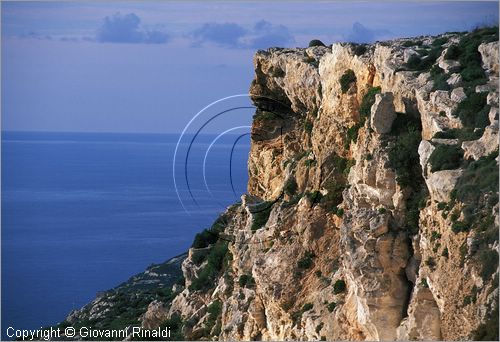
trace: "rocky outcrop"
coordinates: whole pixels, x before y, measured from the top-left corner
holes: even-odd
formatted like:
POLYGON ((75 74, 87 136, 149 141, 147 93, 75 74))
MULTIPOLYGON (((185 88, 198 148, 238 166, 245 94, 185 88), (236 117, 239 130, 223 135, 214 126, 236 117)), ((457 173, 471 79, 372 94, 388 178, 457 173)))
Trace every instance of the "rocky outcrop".
MULTIPOLYGON (((462 146, 465 157, 480 161, 496 149, 498 134, 498 114, 490 113, 491 121, 476 140, 463 140, 462 135, 448 136, 468 129, 459 112, 476 88, 462 79, 460 61, 445 59, 447 48, 462 39, 460 35, 450 34, 438 39, 444 41, 440 56, 434 63, 448 73, 449 90, 435 90, 431 73, 405 70, 405 63, 419 54, 401 41, 374 44, 356 55, 355 46, 347 44, 301 49, 272 49, 257 52, 254 59, 256 76, 249 91, 258 110, 253 125, 249 169, 248 193, 232 213, 223 235, 228 238, 229 262, 214 279, 210 290, 198 291, 188 286, 197 279, 189 260, 185 260, 186 289, 175 298, 170 308, 170 314, 180 313, 187 322, 197 322, 184 327, 189 338, 200 338, 203 328, 206 339, 250 340, 327 339, 356 340, 463 339, 473 337, 473 332, 488 319, 488 310, 497 300, 497 285, 490 279, 480 279, 481 266, 471 250, 464 254, 465 247, 477 234, 473 229, 461 231, 458 224, 468 215, 459 213, 467 204, 456 200, 456 187, 466 173, 465 162, 453 169, 436 169, 430 162, 439 145, 462 146), (215 324, 206 310, 217 300, 223 304, 215 324), (340 79, 350 69, 356 79, 342 89, 340 79), (275 115, 258 115, 269 110, 275 115), (254 208, 265 205, 264 213, 254 208), (474 291, 474 303, 468 291, 474 291)), ((479 45, 487 77, 489 106, 498 102, 498 91, 491 81, 497 79, 498 61, 494 60, 493 43, 479 45)), ((422 41, 430 47, 437 38, 426 37, 422 41)), ((496 242, 487 248, 497 252, 496 242)), ((493 231, 499 228, 490 221, 493 231)), ((498 277, 496 262, 493 274, 498 277)))
POLYGON ((392 124, 396 116, 394 105, 394 96, 390 93, 385 93, 382 95, 377 93, 375 97, 375 102, 371 109, 371 126, 376 133, 383 134, 388 134, 391 130, 392 124))
POLYGON ((184 286, 168 301, 151 303, 143 317, 143 326, 153 328, 163 319, 182 318, 182 332, 187 339, 260 340, 458 340, 474 338, 485 332, 498 301, 498 167, 495 153, 498 136, 498 60, 494 56, 493 43, 482 44, 478 39, 494 39, 493 33, 478 31, 468 35, 451 33, 437 37, 421 37, 416 40, 403 39, 363 46, 342 43, 299 49, 271 49, 257 52, 254 58, 255 74, 249 93, 257 108, 252 127, 252 142, 248 163, 249 172, 248 191, 237 204, 229 208, 205 235, 206 243, 191 249, 183 264, 184 286), (477 45, 474 67, 483 68, 484 78, 472 81, 457 56, 446 53, 462 40, 470 38, 477 45), (349 75, 349 82, 342 83, 342 75, 349 75))
POLYGON ((482 61, 483 63, 483 67, 489 71, 498 74, 499 70, 498 68, 499 54, 499 50, 498 41, 494 42, 484 43, 480 45, 478 49, 481 54, 482 61))

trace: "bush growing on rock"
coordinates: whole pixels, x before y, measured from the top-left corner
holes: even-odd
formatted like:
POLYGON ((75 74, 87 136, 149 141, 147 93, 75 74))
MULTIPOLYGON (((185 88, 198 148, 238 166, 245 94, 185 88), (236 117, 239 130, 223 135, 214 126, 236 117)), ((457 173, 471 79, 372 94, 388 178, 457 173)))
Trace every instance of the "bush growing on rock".
POLYGON ((257 110, 255 114, 253 116, 253 120, 256 121, 268 121, 278 119, 279 117, 278 115, 272 112, 260 110, 257 110))
POLYGON ((312 47, 319 46, 325 47, 325 45, 322 41, 317 39, 314 39, 309 42, 308 47, 312 47))
POLYGON ((252 231, 255 231, 263 227, 267 222, 269 218, 272 208, 272 202, 267 202, 265 201, 258 205, 254 212, 253 213, 253 220, 251 228, 252 231))
POLYGON ((302 311, 305 312, 310 310, 313 309, 313 304, 311 303, 305 303, 302 308, 302 311))
POLYGON ((458 139, 460 142, 465 141, 470 141, 479 139, 483 135, 484 130, 480 129, 476 129, 469 127, 465 127, 460 129, 456 128, 446 130, 442 131, 436 133, 433 138, 444 139, 458 139))
POLYGON ((355 82, 356 82, 356 77, 354 71, 350 69, 349 69, 344 72, 344 74, 340 77, 339 81, 341 88, 342 93, 346 93, 349 89, 350 85, 355 82))
POLYGON ((307 134, 311 135, 313 127, 313 123, 311 121, 307 120, 305 120, 303 126, 304 130, 307 134))
POLYGON ((490 107, 487 103, 487 93, 479 93, 471 92, 466 99, 459 103, 454 113, 453 112, 454 116, 458 116, 464 125, 464 126, 473 128, 475 127, 482 128, 486 127, 489 123, 488 112, 489 114, 490 107))
POLYGON ((334 294, 339 294, 345 291, 346 287, 346 284, 344 280, 337 280, 334 284, 334 294))
POLYGON ((364 44, 356 44, 354 47, 353 51, 356 56, 361 56, 366 53, 367 49, 366 45, 364 44))
POLYGON ((336 303, 334 302, 332 302, 328 304, 327 307, 327 308, 329 312, 333 312, 336 307, 336 303))
POLYGON ((313 262, 313 258, 316 256, 311 252, 306 252, 304 256, 298 261, 297 266, 302 269, 308 269, 312 266, 313 262))
POLYGON ((370 116, 371 112, 371 108, 375 102, 375 95, 381 92, 381 88, 379 87, 372 87, 368 89, 367 93, 363 96, 359 109, 360 116, 364 123, 364 119, 368 118, 370 116))
POLYGON ((405 222, 407 229, 410 234, 417 234, 419 227, 419 212, 422 201, 424 201, 427 195, 421 170, 419 159, 418 149, 421 139, 421 125, 420 121, 411 115, 398 113, 398 114, 392 125, 391 134, 395 143, 390 147, 388 154, 389 158, 389 164, 395 171, 398 184, 411 190, 407 198, 407 212, 405 222))
POLYGON ((431 171, 434 172, 442 170, 448 170, 457 169, 461 165, 463 158, 463 151, 460 146, 456 145, 452 145, 440 144, 434 150, 429 158, 429 162, 431 165, 431 171))
POLYGON ((288 195, 291 196, 295 195, 298 186, 295 179, 293 178, 289 178, 285 184, 284 188, 284 192, 288 195))
POLYGON ((255 285, 255 281, 253 277, 251 275, 247 274, 242 274, 244 275, 241 275, 238 281, 240 287, 250 287, 254 285, 255 285))
POLYGON ((197 278, 195 278, 190 286, 191 290, 195 291, 207 289, 211 287, 213 281, 220 272, 223 266, 223 261, 225 257, 228 252, 228 243, 225 241, 219 241, 213 245, 210 251, 207 255, 207 263, 203 269, 199 273, 197 278))

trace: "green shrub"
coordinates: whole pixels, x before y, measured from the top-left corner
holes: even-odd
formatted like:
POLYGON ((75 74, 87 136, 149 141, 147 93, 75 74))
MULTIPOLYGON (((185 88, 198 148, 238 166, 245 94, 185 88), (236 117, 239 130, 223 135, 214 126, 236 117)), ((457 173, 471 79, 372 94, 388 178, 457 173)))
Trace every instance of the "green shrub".
POLYGON ((419 55, 411 55, 408 59, 406 63, 406 67, 411 70, 418 70, 420 65, 422 61, 419 55))
POLYGON ((423 41, 421 40, 415 40, 417 41, 411 40, 407 40, 402 43, 402 46, 405 47, 421 46, 423 43, 423 41))
POLYGON ((420 157, 417 150, 421 140, 421 125, 419 120, 412 116, 407 114, 398 114, 391 127, 391 135, 394 143, 390 148, 388 153, 389 157, 389 167, 393 168, 396 173, 396 179, 399 185, 410 190, 406 202, 406 216, 405 223, 408 231, 412 234, 416 234, 419 228, 418 223, 419 219, 420 207, 424 203, 427 196, 426 188, 422 175, 422 171, 420 165, 420 157))
POLYGON ((450 257, 449 256, 449 252, 447 247, 446 246, 443 250, 441 255, 446 258, 450 257))
POLYGON ((381 87, 371 87, 363 97, 359 109, 360 118, 360 122, 348 128, 346 132, 346 138, 344 146, 347 150, 352 142, 356 143, 358 136, 360 128, 364 126, 366 119, 370 117, 372 105, 375 103, 375 95, 381 91, 381 87))
POLYGON ((348 158, 346 167, 343 172, 344 177, 347 178, 349 174, 350 170, 355 164, 355 159, 349 159, 348 158))
POLYGON ((419 166, 419 158, 418 149, 421 139, 421 131, 411 129, 397 136, 394 146, 389 151, 389 158, 390 166, 395 169, 398 183, 403 187, 412 186, 416 180, 421 178, 421 170, 419 166))
POLYGON ((220 215, 222 216, 218 217, 210 229, 206 229, 196 235, 192 244, 191 248, 205 248, 211 245, 217 241, 221 232, 223 232, 227 224, 225 215, 220 215))
POLYGON ((486 127, 489 123, 489 119, 488 115, 490 107, 487 103, 487 93, 477 93, 473 92, 468 95, 466 99, 459 103, 454 113, 454 116, 458 116, 461 120, 465 127, 475 127, 482 128, 486 127))
POLYGON ((495 160, 498 155, 498 149, 497 151, 470 163, 456 183, 454 190, 452 194, 454 198, 464 203, 472 204, 477 207, 477 204, 482 194, 491 192, 496 193, 498 189, 499 178, 498 173, 498 168, 495 160))
POLYGON ((336 303, 334 302, 330 302, 327 306, 327 308, 329 312, 333 312, 336 307, 336 303))
POLYGON ((442 46, 435 46, 429 50, 426 50, 426 53, 422 54, 422 50, 418 50, 421 55, 426 55, 422 58, 416 55, 411 55, 405 65, 408 70, 418 71, 422 71, 429 70, 433 66, 437 59, 440 55, 442 51, 442 46))
POLYGON ((436 266, 436 265, 435 261, 433 257, 428 257, 426 261, 425 262, 425 263, 432 271, 436 266))
POLYGON ((440 144, 434 150, 429 158, 429 162, 431 165, 431 171, 434 172, 442 170, 448 170, 457 169, 461 164, 463 160, 463 151, 460 146, 456 145, 452 145, 440 144))
POLYGON ((345 210, 341 208, 337 208, 337 211, 336 209, 335 215, 339 217, 343 217, 344 211, 345 210))
POLYGON ((263 202, 256 207, 252 213, 253 218, 252 222, 251 231, 255 231, 263 227, 267 222, 269 218, 270 214, 272 210, 272 202, 265 202, 267 201, 263 202))
POLYGON ((304 165, 309 168, 310 167, 316 165, 317 161, 316 163, 316 160, 312 159, 307 159, 304 161, 304 165))
POLYGON ((433 90, 449 90, 450 88, 449 84, 446 82, 449 76, 448 74, 445 74, 443 69, 441 68, 440 68, 437 64, 432 66, 430 70, 430 74, 433 80, 433 90))
POLYGON ((356 44, 354 47, 354 54, 357 56, 361 56, 365 54, 367 50, 367 46, 364 44, 356 44))
POLYGON ((467 257, 468 253, 468 247, 466 243, 463 243, 459 248, 460 262, 460 266, 463 267, 465 263, 465 258, 467 257))
POLYGON ((445 55, 445 59, 457 60, 461 52, 457 45, 452 45, 447 48, 447 51, 445 55))
POLYGON ((458 59, 462 69, 460 73, 465 83, 465 89, 467 90, 479 84, 484 84, 487 80, 485 73, 481 66, 481 56, 478 51, 478 47, 481 43, 498 40, 498 28, 486 28, 484 29, 476 30, 465 35, 461 38, 459 44, 453 47, 449 57, 454 57, 454 59, 458 59))
POLYGON ((218 233, 215 232, 210 230, 205 229, 201 232, 197 234, 196 235, 193 242, 191 247, 194 248, 205 248, 214 243, 218 240, 218 233))
POLYGON ((284 191, 287 195, 292 196, 296 193, 298 186, 295 179, 293 178, 289 178, 285 184, 284 187, 284 191))
POLYGON ((336 207, 341 203, 343 199, 342 197, 342 193, 345 187, 345 185, 336 182, 332 180, 329 180, 324 186, 327 191, 326 195, 322 196, 321 201, 321 203, 323 203, 327 205, 327 207, 331 208, 336 207))
POLYGON ((471 127, 465 127, 460 129, 456 128, 446 130, 442 131, 436 133, 433 138, 442 139, 458 139, 460 142, 465 141, 470 141, 479 139, 483 135, 484 130, 478 129, 477 130, 471 127))
POLYGON ((219 240, 216 244, 213 245, 211 249, 207 255, 207 263, 203 269, 199 272, 198 277, 193 280, 191 286, 190 284, 190 289, 194 291, 203 290, 210 288, 210 286, 213 286, 213 281, 223 268, 223 262, 225 257, 228 252, 228 242, 219 240))
POLYGON ((442 236, 441 234, 436 231, 433 231, 431 234, 431 242, 432 242, 441 238, 442 236))
MULTIPOLYGON (((371 108, 375 102, 375 95, 381 92, 381 88, 379 87, 372 87, 368 89, 367 93, 363 96, 359 109, 360 117, 363 118, 361 119, 370 117, 371 112, 371 108)), ((363 122, 364 124, 364 119, 363 122)))
POLYGON ((309 42, 308 47, 322 46, 325 47, 325 45, 322 41, 317 39, 314 39, 309 42))
POLYGON ((344 74, 340 77, 339 81, 341 88, 342 93, 346 93, 349 89, 350 85, 354 82, 356 82, 356 77, 354 71, 350 69, 349 69, 344 72, 344 74))
POLYGON ((191 260, 194 264, 198 266, 202 264, 206 259, 206 254, 204 253, 197 252, 193 252, 192 257, 191 255, 191 260))
POLYGON ((448 83, 447 84, 447 80, 449 76, 446 74, 439 74, 433 77, 433 90, 450 90, 450 87, 448 83))
POLYGON ((207 308, 208 317, 205 323, 204 329, 207 336, 211 335, 212 333, 213 332, 213 335, 218 336, 220 333, 220 328, 215 331, 213 331, 217 323, 221 315, 222 311, 222 302, 219 300, 215 300, 217 301, 212 302, 207 308))
POLYGON ((448 42, 449 38, 447 37, 441 37, 436 39, 432 42, 432 46, 441 46, 446 43, 448 42))
POLYGON ((255 281, 253 277, 251 275, 247 274, 242 274, 244 275, 241 275, 238 281, 239 286, 242 287, 251 287, 255 285, 255 281))
POLYGON ((169 328, 170 330, 170 339, 174 341, 178 341, 185 340, 185 338, 183 334, 182 333, 182 329, 184 325, 184 323, 180 315, 178 314, 173 314, 170 319, 168 319, 165 321, 160 325, 160 329, 169 328))
POLYGON ((424 288, 429 288, 427 281, 427 279, 426 278, 422 278, 421 281, 421 286, 424 288))
POLYGON ((437 209, 441 211, 442 210, 443 210, 447 207, 447 203, 445 202, 439 202, 437 205, 437 209))
POLYGON ((292 316, 292 319, 295 324, 301 320, 303 313, 312 309, 313 308, 313 304, 311 303, 305 303, 301 309, 301 310, 298 311, 293 313, 291 316, 292 316))
POLYGON ((345 291, 346 289, 346 284, 344 280, 337 280, 334 284, 334 294, 339 294, 345 291))
POLYGON ((310 200, 312 204, 319 203, 321 200, 323 196, 319 191, 314 191, 312 192, 306 192, 305 195, 310 200))
POLYGON ((321 278, 322 277, 322 273, 321 270, 317 270, 314 272, 316 277, 321 278))
POLYGON ((392 124, 390 134, 395 137, 411 133, 415 131, 421 131, 422 128, 420 118, 415 117, 414 115, 402 113, 396 113, 397 115, 392 124))
POLYGON ((378 210, 379 214, 383 214, 386 213, 386 208, 382 207, 378 208, 378 210))
POLYGON ((307 120, 305 120, 303 126, 305 132, 310 135, 312 133, 313 125, 311 121, 307 120))
POLYGON ((452 227, 451 228, 453 232, 457 234, 461 232, 466 232, 470 230, 471 228, 470 223, 462 221, 457 221, 452 223, 452 227))
POLYGON ((346 139, 344 147, 347 149, 348 149, 351 143, 352 142, 356 143, 357 141, 359 129, 362 127, 361 123, 358 123, 348 128, 346 132, 346 139))
POLYGON ((313 309, 313 304, 311 303, 305 303, 302 308, 302 311, 305 312, 310 310, 313 309))
POLYGON ((273 112, 265 111, 258 109, 254 115, 253 118, 254 121, 269 121, 274 120, 279 118, 279 116, 273 112))
POLYGON ((488 280, 496 271, 498 267, 498 262, 499 256, 496 250, 492 250, 488 249, 489 250, 481 250, 479 253, 479 260, 481 264, 482 268, 480 274, 483 280, 488 280))
POLYGON ((304 256, 298 261, 297 266, 301 269, 309 269, 313 264, 313 259, 315 256, 314 254, 310 252, 306 252, 304 256))

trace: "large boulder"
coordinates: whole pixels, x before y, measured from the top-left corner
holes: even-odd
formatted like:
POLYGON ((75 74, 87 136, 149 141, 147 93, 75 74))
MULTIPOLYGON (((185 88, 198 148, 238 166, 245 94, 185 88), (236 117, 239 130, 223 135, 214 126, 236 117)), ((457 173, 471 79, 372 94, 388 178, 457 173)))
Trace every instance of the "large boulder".
POLYGON ((450 202, 450 195, 455 186, 456 182, 463 172, 462 168, 457 170, 444 170, 432 173, 431 173, 429 177, 425 179, 429 192, 433 201, 442 202, 450 202))
POLYGON ((495 73, 499 73, 499 68, 498 64, 499 58, 499 50, 498 41, 487 43, 481 44, 478 48, 481 55, 484 68, 491 71, 495 73))
POLYGON ((383 94, 376 94, 375 98, 375 102, 371 109, 371 126, 376 133, 381 134, 385 134, 391 131, 392 124, 397 115, 396 114, 394 104, 394 97, 392 93, 388 92, 383 94))

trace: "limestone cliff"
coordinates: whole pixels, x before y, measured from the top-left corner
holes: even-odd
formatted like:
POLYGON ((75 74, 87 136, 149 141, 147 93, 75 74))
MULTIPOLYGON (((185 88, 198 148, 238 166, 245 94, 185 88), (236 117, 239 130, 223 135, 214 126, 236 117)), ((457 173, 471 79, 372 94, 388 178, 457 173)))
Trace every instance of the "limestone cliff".
POLYGON ((321 339, 371 340, 418 339, 463 339, 480 337, 498 302, 498 174, 496 152, 498 145, 498 36, 495 29, 463 34, 453 33, 440 36, 398 40, 370 45, 336 44, 330 47, 313 47, 302 49, 272 49, 257 52, 254 58, 255 74, 250 93, 257 108, 252 129, 248 191, 240 203, 230 208, 211 232, 218 235, 218 241, 205 247, 224 251, 219 263, 208 258, 195 257, 201 249, 193 248, 183 266, 187 286, 173 301, 169 308, 169 315, 179 314, 185 322, 183 332, 187 338, 252 340, 321 339), (207 275, 203 268, 216 268, 207 275))
POLYGON ((249 177, 248 192, 219 218, 212 228, 198 235, 182 266, 185 282, 171 301, 152 303, 143 319, 143 327, 154 328, 151 317, 175 320, 177 329, 188 339, 237 340, 443 340, 498 338, 498 28, 362 45, 339 43, 331 46, 258 51, 254 57, 255 77, 249 90, 256 109, 252 129, 252 143, 248 163, 249 177))

